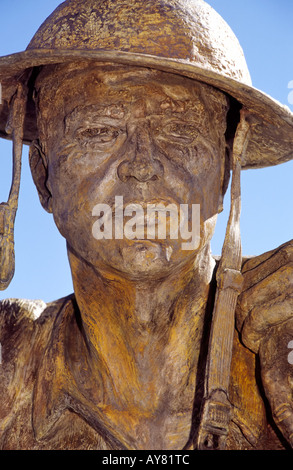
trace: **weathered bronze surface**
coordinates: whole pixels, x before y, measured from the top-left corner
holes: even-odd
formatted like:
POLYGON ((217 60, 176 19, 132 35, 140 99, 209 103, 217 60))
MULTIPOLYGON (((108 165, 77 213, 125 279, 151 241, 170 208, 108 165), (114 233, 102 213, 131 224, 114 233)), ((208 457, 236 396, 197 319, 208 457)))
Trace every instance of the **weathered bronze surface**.
POLYGON ((30 143, 30 166, 42 206, 51 213, 61 234, 66 240, 75 294, 51 303, 8 300, 0 302, 0 340, 2 351, 0 370, 0 449, 124 449, 194 450, 199 448, 254 449, 286 449, 293 446, 293 368, 288 359, 288 343, 293 340, 293 241, 252 259, 242 259, 239 228, 241 168, 266 166, 290 160, 293 146, 293 118, 289 111, 252 88, 240 46, 224 22, 201 0, 186 3, 180 0, 158 1, 120 1, 67 0, 43 25, 32 40, 26 52, 0 59, 0 77, 3 82, 4 101, 0 109, 1 136, 7 137, 4 124, 15 101, 15 84, 26 80, 29 92, 24 124, 14 123, 24 141, 30 143), (145 208, 147 204, 200 204, 200 242, 194 250, 182 250, 183 237, 174 239, 169 235, 154 240, 121 237, 97 240, 93 235, 93 209, 97 203, 114 207, 116 196, 122 196, 124 205, 138 204, 145 208), (221 260, 215 260, 210 251, 210 243, 232 170, 233 176, 231 194, 231 212, 221 260), (231 34, 231 43, 221 40, 231 34))

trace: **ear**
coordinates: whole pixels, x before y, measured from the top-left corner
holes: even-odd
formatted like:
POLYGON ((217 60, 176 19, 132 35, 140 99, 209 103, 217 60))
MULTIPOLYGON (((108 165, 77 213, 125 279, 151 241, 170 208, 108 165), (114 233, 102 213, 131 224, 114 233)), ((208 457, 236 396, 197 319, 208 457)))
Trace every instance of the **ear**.
POLYGON ((52 213, 52 196, 47 186, 48 171, 47 170, 47 161, 44 153, 41 146, 40 142, 38 140, 31 142, 29 153, 29 162, 33 180, 36 186, 38 193, 40 201, 43 207, 47 212, 52 213))

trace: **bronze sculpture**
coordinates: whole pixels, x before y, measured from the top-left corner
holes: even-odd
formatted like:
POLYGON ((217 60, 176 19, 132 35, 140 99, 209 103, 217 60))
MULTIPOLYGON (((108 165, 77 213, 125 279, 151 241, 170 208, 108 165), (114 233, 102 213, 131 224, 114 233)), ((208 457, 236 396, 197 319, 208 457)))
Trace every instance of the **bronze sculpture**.
MULTIPOLYGON (((290 367, 287 360, 292 304, 292 242, 252 260, 242 260, 239 233, 240 191, 239 169, 274 165, 292 158, 292 114, 250 86, 248 73, 239 44, 223 21, 202 0, 190 2, 188 10, 183 1, 155 2, 133 2, 130 15, 128 2, 70 1, 61 5, 36 34, 26 52, 1 59, 0 72, 5 102, 1 109, 1 134, 6 137, 5 129, 13 132, 15 168, 19 168, 21 140, 31 143, 30 161, 33 175, 44 209, 52 211, 61 234, 66 238, 75 291, 74 295, 47 306, 37 319, 33 320, 33 305, 2 303, 1 343, 3 347, 2 382, 4 401, 1 412, 1 448, 191 449, 196 448, 281 448, 291 443, 290 367), (200 245, 193 252, 184 252, 176 240, 138 241, 116 239, 96 241, 92 235, 92 208, 98 201, 112 205, 116 194, 123 195, 127 202, 201 203, 200 245), (215 264, 209 250, 209 243, 229 178, 233 169, 231 214, 221 260, 215 264), (258 357, 261 363, 262 385, 269 400, 274 420, 267 419, 263 395, 255 378, 258 357), (237 332, 233 341, 235 303, 240 292, 236 314, 237 332), (233 47, 228 51, 224 36, 230 36, 233 47), (208 27, 212 18, 219 29, 208 27)), ((19 175, 17 170, 9 204, 3 206, 2 281, 5 288, 13 273, 12 229, 17 201, 19 175)))

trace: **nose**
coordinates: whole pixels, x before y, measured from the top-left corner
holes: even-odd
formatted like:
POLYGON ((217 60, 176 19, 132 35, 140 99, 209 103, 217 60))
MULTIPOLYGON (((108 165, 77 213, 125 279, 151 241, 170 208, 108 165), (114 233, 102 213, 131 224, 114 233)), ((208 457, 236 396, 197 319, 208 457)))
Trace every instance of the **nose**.
POLYGON ((117 170, 119 178, 124 182, 130 178, 134 178, 141 182, 154 181, 160 179, 164 173, 164 169, 162 163, 154 157, 155 149, 150 133, 150 130, 147 125, 140 125, 135 128, 126 144, 126 151, 129 157, 122 161, 119 165, 117 170))

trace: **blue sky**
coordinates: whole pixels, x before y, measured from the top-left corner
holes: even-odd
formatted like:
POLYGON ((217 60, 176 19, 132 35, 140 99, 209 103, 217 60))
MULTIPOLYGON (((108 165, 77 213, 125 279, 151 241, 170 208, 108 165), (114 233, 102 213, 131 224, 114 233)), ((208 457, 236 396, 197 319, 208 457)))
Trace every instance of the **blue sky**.
MULTIPOLYGON (((288 88, 289 83, 293 80, 293 30, 292 26, 293 10, 293 0, 208 0, 208 3, 218 11, 233 29, 243 48, 252 78, 253 85, 293 109, 288 100, 289 93, 293 90, 293 84, 288 88)), ((12 297, 36 299, 41 298, 46 301, 53 300, 73 292, 70 271, 67 259, 65 242, 55 227, 52 216, 46 213, 41 207, 30 174, 27 161, 28 149, 24 147, 22 180, 15 235, 16 255, 16 273, 8 289, 0 294, 0 298, 12 297)), ((259 170, 250 170, 242 172, 242 211, 241 224, 243 255, 256 255, 277 247, 292 238, 293 228, 292 206, 293 161, 276 167, 259 170)), ((0 0, 0 56, 24 50, 38 27, 61 2, 57 0, 0 0)), ((6 201, 11 181, 11 143, 0 141, 1 164, 0 177, 0 201, 6 201)), ((228 215, 229 195, 226 200, 224 213, 220 215, 212 245, 213 253, 220 254, 228 215)))

